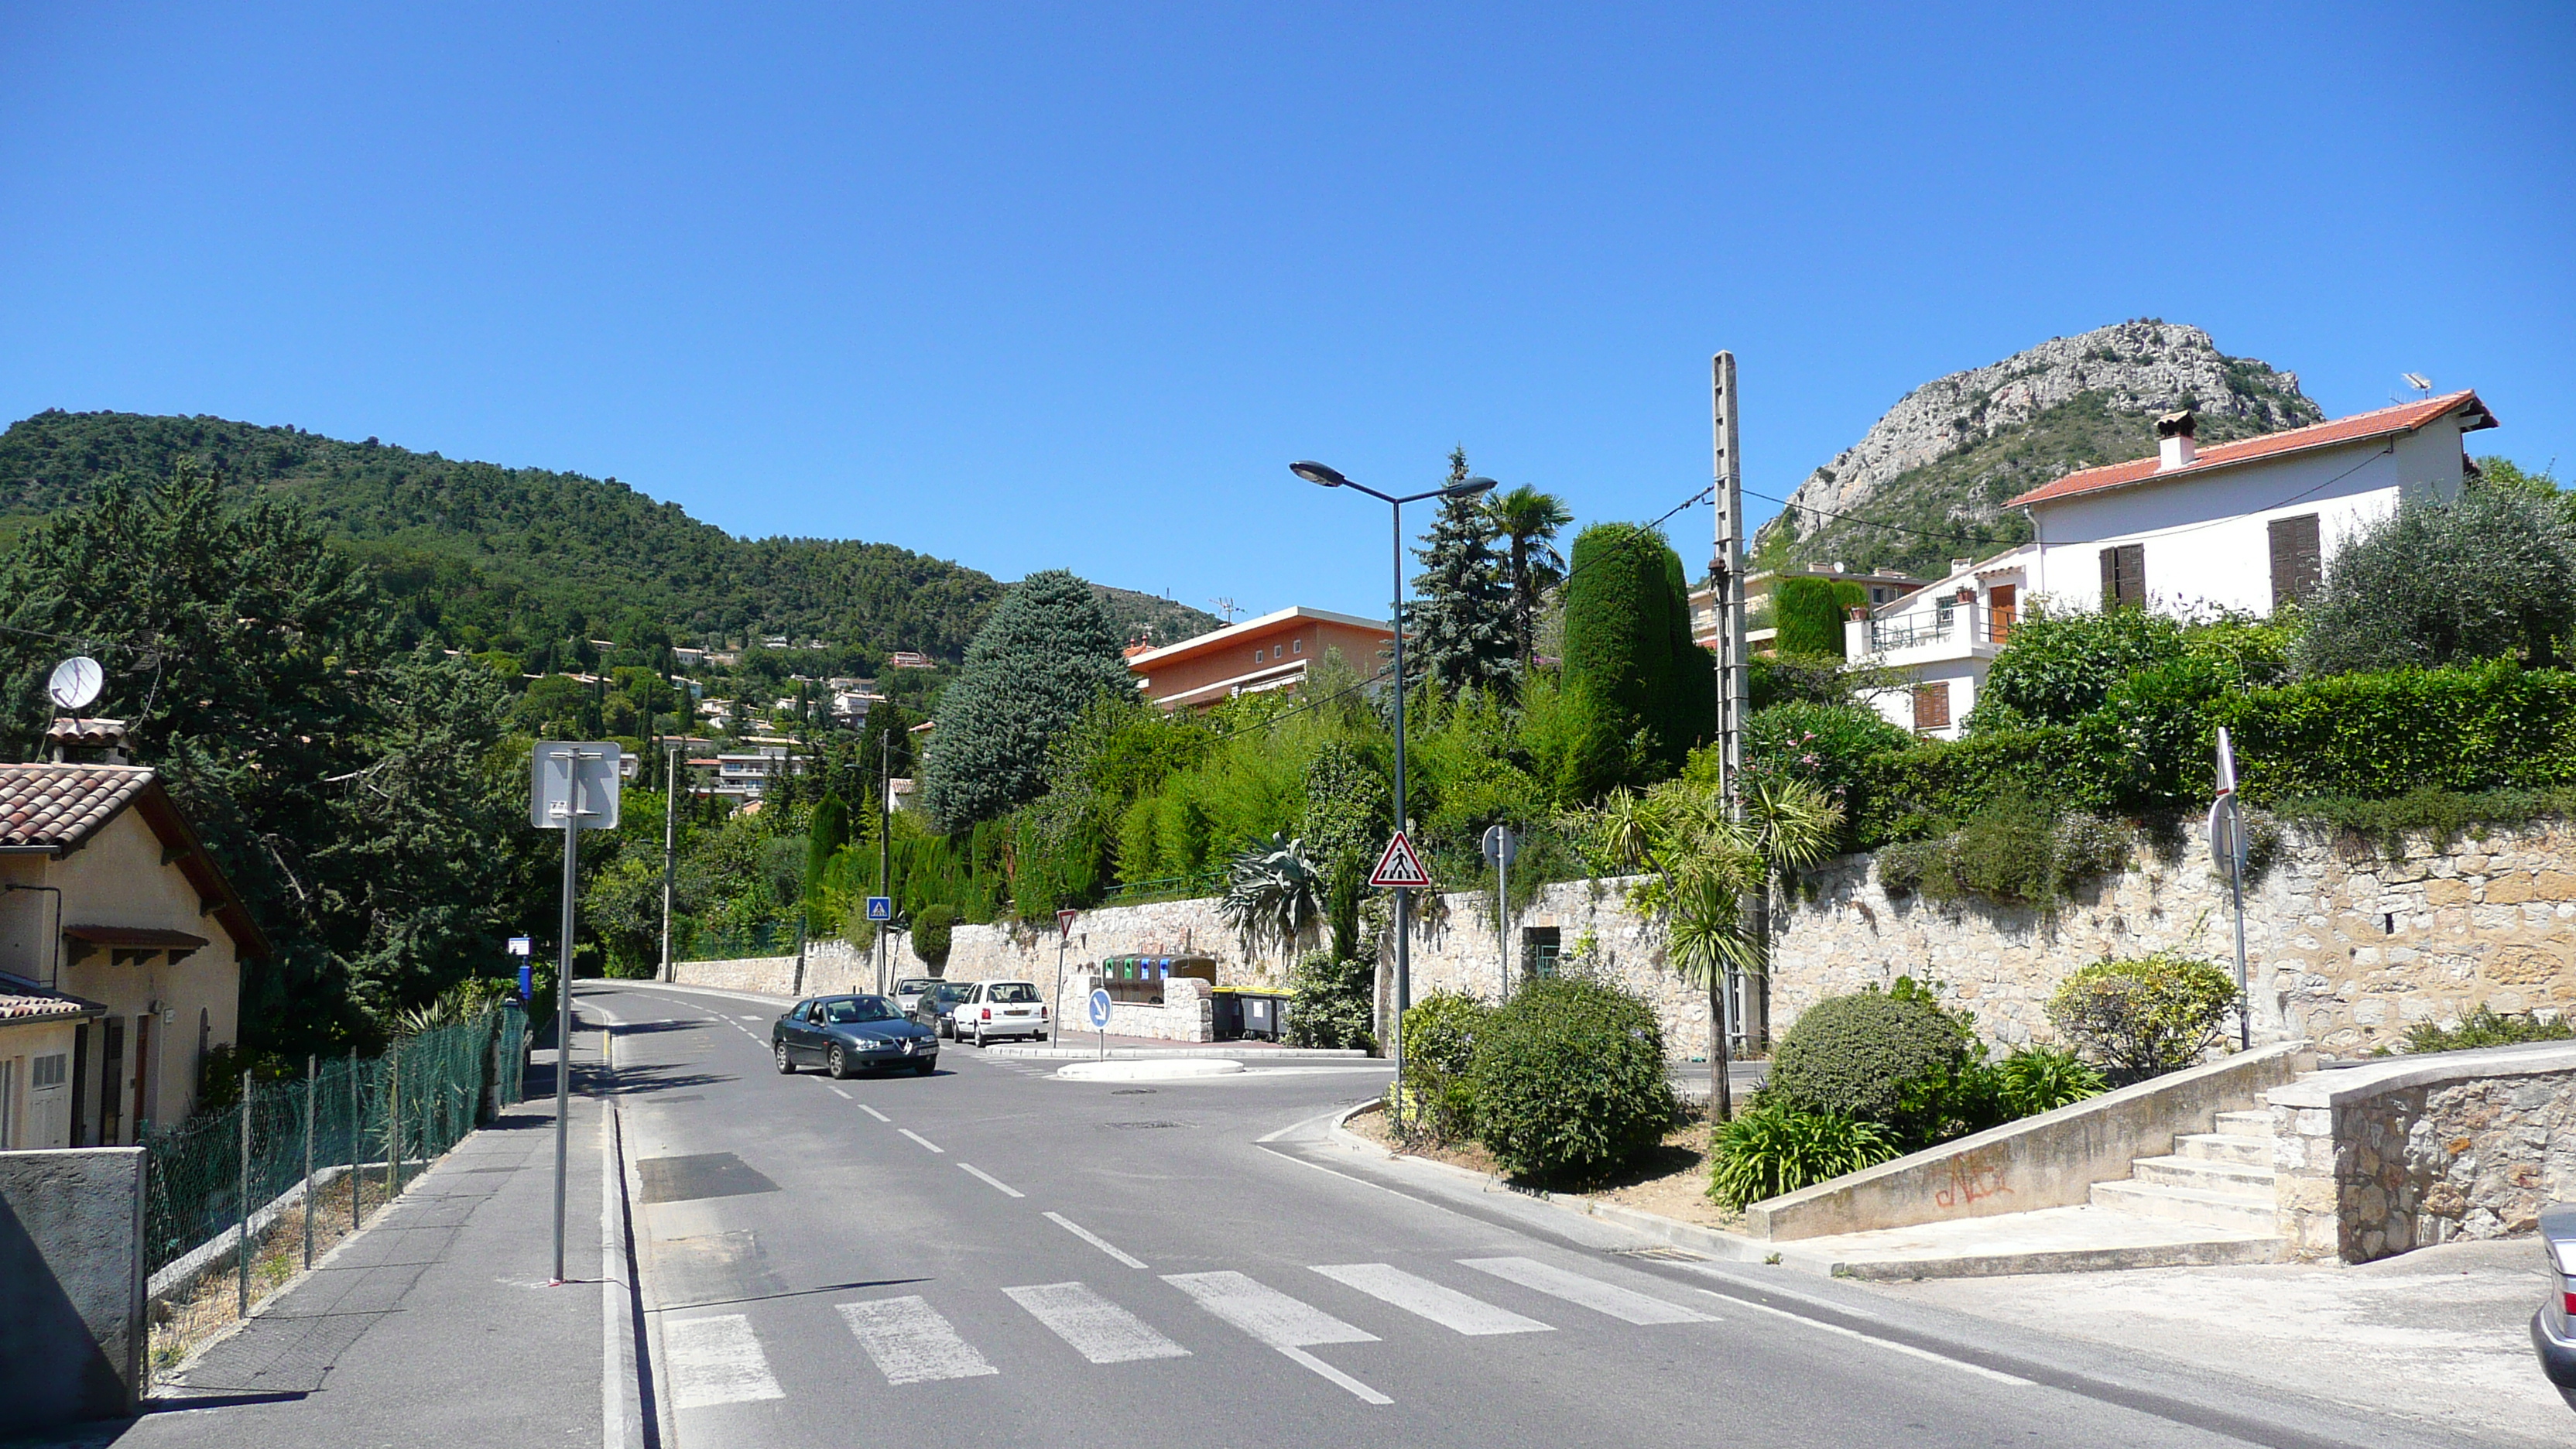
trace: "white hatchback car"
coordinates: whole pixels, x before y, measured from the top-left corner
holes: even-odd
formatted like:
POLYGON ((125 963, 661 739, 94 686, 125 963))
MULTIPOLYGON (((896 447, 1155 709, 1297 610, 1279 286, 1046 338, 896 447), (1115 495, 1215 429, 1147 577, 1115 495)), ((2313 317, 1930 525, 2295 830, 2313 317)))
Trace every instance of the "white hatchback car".
POLYGON ((995 1039, 1021 1037, 1044 1041, 1049 1031, 1049 1012, 1034 982, 1016 980, 978 982, 955 1007, 951 1019, 953 1035, 980 1047, 995 1039))

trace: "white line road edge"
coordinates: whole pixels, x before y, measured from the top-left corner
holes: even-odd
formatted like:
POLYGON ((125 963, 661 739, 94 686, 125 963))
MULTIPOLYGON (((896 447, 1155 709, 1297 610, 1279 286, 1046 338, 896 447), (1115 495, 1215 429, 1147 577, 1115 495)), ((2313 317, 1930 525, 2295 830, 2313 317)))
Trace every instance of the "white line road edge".
POLYGON ((1012 1198, 1024 1198, 1025 1194, 970 1164, 962 1162, 957 1164, 963 1171, 1012 1198))
POLYGON ((900 1135, 906 1136, 932 1153, 944 1155, 944 1149, 933 1143, 924 1137, 910 1129, 898 1128, 900 1135))
POLYGON ((1783 1317, 1811 1328, 1861 1341, 1879 1347, 1965 1372, 2000 1384, 2023 1387, 2035 1387, 2034 1381, 1910 1345, 1868 1334, 1840 1325, 1825 1322, 1763 1304, 1701 1288, 1704 1292, 1733 1306, 1749 1308, 1783 1317))
POLYGON ((1132 1269, 1145 1269, 1147 1264, 1122 1251, 1102 1238, 1054 1211, 1045 1211, 1043 1216, 1132 1269))

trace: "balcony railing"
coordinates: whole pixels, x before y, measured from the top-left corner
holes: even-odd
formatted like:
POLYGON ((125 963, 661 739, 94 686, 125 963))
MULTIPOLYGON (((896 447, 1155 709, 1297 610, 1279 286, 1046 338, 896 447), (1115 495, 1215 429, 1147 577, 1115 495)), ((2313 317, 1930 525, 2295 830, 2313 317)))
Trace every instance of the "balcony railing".
POLYGON ((1945 610, 1918 609, 1890 618, 1870 621, 1870 646, 1873 653, 1949 644, 2006 644, 2019 616, 2017 607, 1992 608, 1958 603, 1945 610))

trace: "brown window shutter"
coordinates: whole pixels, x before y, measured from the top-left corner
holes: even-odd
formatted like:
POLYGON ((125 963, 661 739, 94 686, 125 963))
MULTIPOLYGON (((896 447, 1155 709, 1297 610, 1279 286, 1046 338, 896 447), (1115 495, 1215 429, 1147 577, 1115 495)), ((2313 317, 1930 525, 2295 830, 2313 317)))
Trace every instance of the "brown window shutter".
POLYGON ((2142 543, 2103 548, 2099 553, 2103 604, 2107 608, 2144 604, 2146 600, 2142 543))
POLYGON ((1947 682, 1916 685, 1912 691, 1914 728, 1918 731, 1949 727, 1951 721, 1949 686, 1947 682))
POLYGON ((2273 608, 2306 601, 2314 595, 2321 583, 2321 551, 2318 515, 2311 515, 2275 520, 2269 524, 2269 539, 2273 608))

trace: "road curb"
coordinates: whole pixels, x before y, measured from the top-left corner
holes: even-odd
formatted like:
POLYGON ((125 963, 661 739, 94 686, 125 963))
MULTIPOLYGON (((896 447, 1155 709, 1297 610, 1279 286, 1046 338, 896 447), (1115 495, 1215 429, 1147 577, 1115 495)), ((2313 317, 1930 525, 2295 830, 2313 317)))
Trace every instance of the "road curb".
MULTIPOLYGON (((612 1094, 592 1092, 601 1110, 602 1449, 651 1449, 664 1441, 646 1387, 653 1368, 643 1308, 640 1260, 634 1245, 631 1193, 627 1178, 621 1112, 612 1094)), ((624 1023, 604 1007, 593 1005, 601 1018, 601 1077, 612 1090, 615 1083, 615 1029, 624 1023)))
POLYGON ((1702 1254, 1714 1260, 1781 1266, 1820 1276, 1841 1276, 1845 1266, 1837 1259, 1798 1250, 1793 1246, 1729 1233, 1617 1204, 1599 1202, 1579 1195, 1515 1186, 1498 1175, 1391 1150, 1348 1130, 1347 1122, 1362 1113, 1383 1109, 1380 1101, 1357 1103, 1335 1118, 1328 1134, 1334 1145, 1406 1170, 1477 1184, 1481 1189, 1544 1202, 1567 1211, 1624 1227, 1672 1246, 1702 1254))

